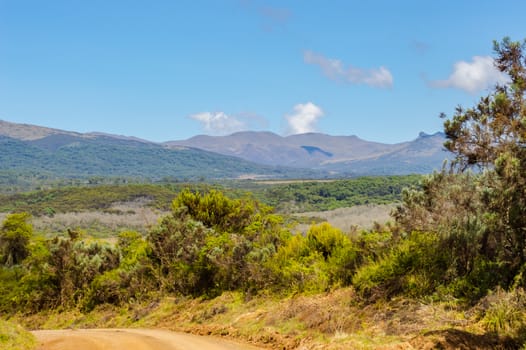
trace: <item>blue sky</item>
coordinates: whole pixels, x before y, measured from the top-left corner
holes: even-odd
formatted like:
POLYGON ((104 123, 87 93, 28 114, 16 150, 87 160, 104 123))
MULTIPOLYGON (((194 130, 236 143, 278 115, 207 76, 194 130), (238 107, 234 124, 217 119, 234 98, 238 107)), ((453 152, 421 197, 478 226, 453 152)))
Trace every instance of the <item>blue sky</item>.
POLYGON ((283 135, 313 131, 336 135, 356 135, 367 140, 393 143, 413 139, 422 131, 430 133, 442 130, 441 112, 451 115, 457 105, 472 106, 494 83, 505 79, 492 68, 492 41, 508 36, 515 40, 526 39, 526 1, 451 0, 437 1, 361 1, 163 0, 0 0, 0 119, 82 132, 97 131, 140 137, 154 141, 185 139, 197 134, 223 135, 242 130, 268 130, 283 135))

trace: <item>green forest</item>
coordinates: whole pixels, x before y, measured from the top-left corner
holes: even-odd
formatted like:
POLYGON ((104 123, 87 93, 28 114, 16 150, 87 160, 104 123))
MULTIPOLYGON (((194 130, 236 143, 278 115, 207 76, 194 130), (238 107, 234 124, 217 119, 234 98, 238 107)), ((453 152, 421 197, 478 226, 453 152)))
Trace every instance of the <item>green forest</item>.
POLYGON ((445 117, 444 126, 448 141, 444 146, 456 156, 455 161, 441 171, 424 177, 375 178, 302 184, 283 184, 276 187, 262 187, 251 194, 242 189, 230 189, 208 186, 196 189, 147 186, 101 187, 52 190, 37 194, 20 194, 2 197, 2 207, 12 211, 0 226, 0 315, 7 316, 17 314, 29 315, 49 310, 79 310, 86 313, 103 305, 119 306, 156 300, 168 296, 210 300, 232 291, 241 293, 248 299, 263 295, 283 297, 326 293, 342 288, 352 288, 356 295, 354 302, 364 307, 374 303, 378 305, 402 297, 429 303, 444 303, 466 311, 491 294, 504 293, 499 302, 479 308, 478 319, 488 334, 508 337, 515 348, 526 345, 526 167, 526 64, 524 56, 525 43, 505 39, 495 43, 496 66, 510 77, 508 83, 498 86, 472 108, 459 107, 451 118, 445 117), (39 215, 63 210, 72 203, 79 209, 91 208, 92 202, 101 202, 96 193, 124 200, 146 195, 141 189, 153 196, 153 204, 168 209, 169 213, 145 235, 129 231, 119 233, 116 242, 93 240, 72 229, 67 236, 43 237, 30 225, 30 214, 39 215), (281 214, 296 210, 326 209, 371 202, 382 203, 400 199, 393 213, 393 223, 379 231, 344 232, 326 223, 312 225, 305 235, 295 234, 281 214))
POLYGON ((127 202, 142 198, 150 200, 150 207, 166 210, 170 209, 171 203, 179 191, 188 187, 201 192, 213 189, 228 193, 229 197, 236 198, 249 195, 283 213, 311 211, 321 211, 356 205, 393 203, 401 200, 404 187, 418 186, 422 175, 408 175, 406 176, 388 176, 362 177, 353 179, 322 181, 300 181, 275 184, 271 182, 237 181, 218 183, 177 183, 169 182, 157 184, 134 183, 130 184, 106 184, 93 181, 93 185, 75 186, 61 186, 44 190, 6 194, 0 194, 0 212, 27 212, 33 215, 51 215, 55 213, 78 212, 89 210, 108 210, 113 202, 127 202))

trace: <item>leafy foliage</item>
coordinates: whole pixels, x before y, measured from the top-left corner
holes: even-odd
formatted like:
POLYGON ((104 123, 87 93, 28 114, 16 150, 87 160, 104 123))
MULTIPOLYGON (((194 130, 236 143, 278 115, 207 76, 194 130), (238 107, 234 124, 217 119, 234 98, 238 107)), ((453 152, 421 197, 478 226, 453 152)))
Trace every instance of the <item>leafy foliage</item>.
POLYGON ((114 179, 117 184, 107 184, 108 179, 91 178, 89 184, 61 186, 55 188, 22 193, 0 194, 0 212, 28 212, 34 215, 51 215, 58 213, 97 210, 107 211, 114 202, 127 202, 142 198, 151 200, 150 206, 166 210, 170 209, 173 198, 183 189, 190 188, 202 192, 212 189, 227 191, 231 197, 238 198, 245 196, 248 190, 260 202, 274 207, 278 211, 285 213, 312 210, 318 211, 369 203, 373 204, 392 203, 401 199, 403 187, 416 186, 422 177, 418 174, 409 176, 365 177, 354 179, 317 182, 297 182, 286 184, 269 184, 250 181, 231 181, 213 184, 171 182, 154 184, 142 183, 130 183, 125 179, 114 179))
POLYGON ((121 255, 119 266, 113 269, 105 271, 94 278, 91 284, 83 306, 88 310, 100 304, 111 304, 117 305, 150 299, 159 286, 156 276, 155 268, 150 258, 152 251, 150 246, 146 240, 140 235, 134 232, 129 231, 120 233, 117 248, 121 255))
POLYGON ((509 76, 508 83, 497 85, 492 93, 483 99, 473 108, 465 109, 459 106, 453 118, 444 122, 447 139, 445 146, 457 156, 449 172, 445 170, 425 179, 421 190, 404 192, 403 204, 394 214, 401 229, 407 231, 427 231, 438 235, 441 247, 452 253, 452 258, 448 262, 446 279, 449 283, 447 290, 456 296, 476 300, 498 286, 507 289, 526 285, 522 274, 526 267, 526 101, 526 60, 523 52, 526 47, 526 42, 521 43, 505 38, 502 42, 493 44, 497 57, 495 61, 498 69, 509 76), (467 170, 475 166, 479 171, 474 175, 467 170))
POLYGON ((30 333, 22 328, 22 327, 11 322, 5 321, 0 319, 0 346, 2 349, 17 350, 28 350, 35 349, 37 345, 37 342, 34 336, 30 333))
POLYGON ((451 120, 446 120, 444 125, 448 140, 445 146, 457 155, 455 164, 461 172, 472 165, 488 169, 489 175, 484 178, 485 192, 482 199, 487 216, 487 222, 492 232, 488 234, 495 245, 494 254, 507 263, 512 271, 518 271, 526 262, 526 112, 526 60, 525 56, 526 42, 514 42, 505 37, 501 43, 495 42, 494 49, 497 55, 495 62, 498 69, 509 77, 508 83, 497 85, 489 96, 482 98, 476 107, 465 110, 459 107, 451 120))
POLYGON ((354 179, 329 181, 297 182, 269 186, 260 192, 256 190, 255 194, 261 200, 274 207, 279 211, 286 213, 293 212, 320 211, 365 204, 385 204, 400 201, 403 188, 418 185, 422 175, 406 175, 404 176, 392 176, 362 177, 354 179))
POLYGON ((220 192, 213 190, 205 194, 185 190, 180 193, 173 203, 173 214, 164 218, 159 227, 150 233, 149 239, 153 247, 155 261, 159 264, 163 286, 167 291, 198 295, 215 295, 225 290, 232 290, 238 288, 250 289, 259 284, 261 276, 260 265, 266 257, 265 251, 273 252, 284 238, 280 225, 281 219, 271 213, 271 209, 249 198, 237 199, 229 199, 220 192))
POLYGON ((30 216, 26 213, 21 213, 19 214, 12 214, 7 216, 0 229, 0 264, 10 267, 10 266, 19 264, 29 255, 28 244, 33 232, 32 226, 27 221, 30 216))
POLYGON ((311 227, 306 236, 295 235, 279 248, 275 257, 268 262, 269 267, 276 278, 276 287, 291 292, 301 292, 305 291, 316 292, 324 291, 334 286, 344 286, 349 285, 358 261, 358 249, 348 236, 336 228, 331 227, 327 222, 311 227))
POLYGON ((396 244, 386 255, 360 268, 353 277, 353 283, 364 296, 377 298, 390 296, 401 293, 415 297, 427 295, 433 292, 440 284, 444 283, 450 257, 448 252, 441 250, 439 237, 435 234, 414 232, 396 244))

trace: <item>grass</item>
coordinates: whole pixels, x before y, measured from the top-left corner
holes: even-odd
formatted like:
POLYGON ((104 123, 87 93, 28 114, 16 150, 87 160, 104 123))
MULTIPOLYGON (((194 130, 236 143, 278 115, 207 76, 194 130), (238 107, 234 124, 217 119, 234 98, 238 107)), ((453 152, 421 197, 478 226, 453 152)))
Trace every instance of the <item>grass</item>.
POLYGON ((250 298, 240 292, 227 292, 212 300, 180 297, 165 297, 155 302, 132 304, 122 307, 100 306, 88 314, 83 314, 77 311, 62 313, 52 312, 18 319, 29 328, 86 328, 93 327, 108 328, 117 327, 169 329, 203 335, 211 335, 231 338, 272 348, 289 349, 301 348, 320 349, 370 349, 435 348, 454 349, 460 346, 484 349, 491 349, 502 340, 507 340, 491 332, 481 320, 480 306, 470 307, 455 306, 450 303, 436 303, 404 298, 380 301, 371 304, 360 301, 352 287, 313 295, 297 295, 286 297, 264 294, 250 298))
POLYGON ((375 223, 383 225, 392 220, 390 213, 396 204, 380 204, 376 205, 371 204, 367 205, 359 205, 347 208, 340 208, 328 211, 306 212, 292 215, 303 223, 297 227, 299 231, 306 232, 313 222, 327 221, 334 227, 340 228, 343 232, 348 232, 354 229, 364 229, 368 230, 373 228, 375 223))
POLYGON ((47 216, 33 217, 32 221, 35 231, 42 233, 47 236, 55 236, 57 233, 66 235, 67 229, 69 228, 82 232, 88 236, 98 238, 115 237, 117 233, 129 230, 145 234, 152 226, 156 225, 161 217, 166 215, 165 211, 158 210, 145 205, 141 205, 132 202, 128 203, 120 203, 111 207, 112 211, 88 211, 75 213, 71 212, 67 213, 58 213, 51 217, 47 216))
MULTIPOLYGON (((151 202, 142 198, 133 201, 112 203, 105 211, 100 210, 96 211, 91 210, 76 212, 62 212, 49 216, 33 216, 31 221, 36 232, 42 233, 45 237, 49 237, 57 235, 67 235, 68 228, 81 232, 87 236, 97 238, 104 238, 115 237, 117 233, 128 230, 146 234, 152 226, 157 224, 159 219, 168 214, 165 210, 152 207, 151 202)), ((326 221, 345 232, 360 229, 369 229, 374 227, 375 223, 384 224, 391 220, 389 214, 395 204, 374 205, 370 204, 345 208, 341 208, 329 211, 300 213, 293 215, 293 221, 299 222, 295 230, 305 232, 310 228, 311 224, 326 221)), ((0 223, 4 221, 8 213, 0 213, 0 223)))
POLYGON ((0 349, 19 350, 28 350, 35 349, 37 344, 36 340, 33 335, 20 326, 14 323, 0 319, 0 349))
POLYGON ((483 299, 479 303, 481 318, 480 324, 489 331, 497 334, 506 335, 518 338, 526 343, 526 292, 522 289, 516 289, 510 292, 506 292, 500 289, 495 292, 490 294, 483 299))

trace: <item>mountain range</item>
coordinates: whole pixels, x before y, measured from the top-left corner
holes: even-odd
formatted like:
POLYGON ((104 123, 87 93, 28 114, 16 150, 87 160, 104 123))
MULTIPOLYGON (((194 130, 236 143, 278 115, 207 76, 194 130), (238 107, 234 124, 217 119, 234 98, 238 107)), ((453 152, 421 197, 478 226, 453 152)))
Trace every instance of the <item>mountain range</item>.
POLYGON ((310 133, 283 137, 270 132, 240 132, 227 136, 196 136, 186 140, 157 143, 137 138, 96 132, 90 133, 80 133, 25 124, 18 124, 0 120, 0 172, 41 174, 58 178, 84 178, 93 176, 132 177, 156 180, 168 177, 181 180, 197 179, 244 178, 315 178, 389 174, 428 173, 439 168, 448 155, 443 149, 444 133, 429 135, 422 133, 414 140, 395 144, 387 144, 363 140, 355 136, 334 136, 318 133, 310 133))
POLYGON ((163 143, 169 147, 191 147, 230 156, 238 157, 248 161, 266 165, 313 169, 333 174, 388 175, 415 173, 429 173, 435 169, 440 168, 444 160, 450 156, 442 147, 446 136, 440 132, 430 135, 421 132, 415 140, 394 144, 389 144, 367 141, 355 136, 334 136, 318 133, 307 133, 283 137, 270 132, 249 132, 237 132, 228 136, 212 136, 200 135, 181 141, 174 141, 163 143))

